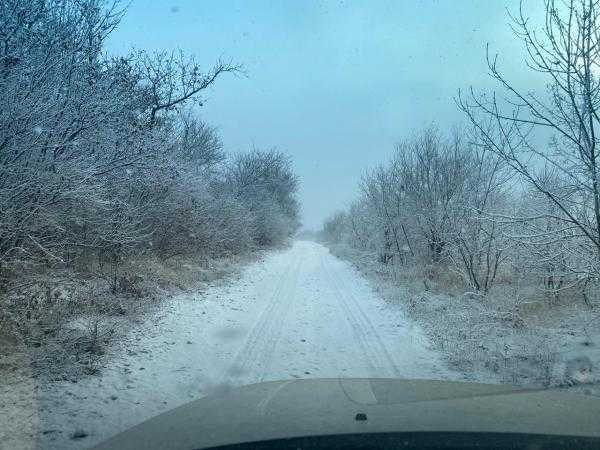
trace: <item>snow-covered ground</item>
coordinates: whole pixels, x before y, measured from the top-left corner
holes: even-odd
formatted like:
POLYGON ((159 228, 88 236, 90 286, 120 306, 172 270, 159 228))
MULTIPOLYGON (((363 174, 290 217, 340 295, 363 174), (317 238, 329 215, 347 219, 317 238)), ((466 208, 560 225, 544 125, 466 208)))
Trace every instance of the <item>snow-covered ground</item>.
POLYGON ((367 282, 348 264, 331 255, 328 249, 314 242, 300 241, 285 250, 273 252, 262 260, 246 268, 238 279, 224 286, 216 286, 199 295, 180 296, 166 303, 159 313, 131 332, 112 352, 102 373, 76 382, 56 382, 38 389, 39 442, 42 448, 88 447, 148 418, 194 399, 235 386, 269 380, 316 377, 362 377, 461 378, 446 368, 439 355, 433 351, 421 329, 409 320, 398 305, 390 305, 374 294, 367 282), (87 436, 72 439, 74 432, 87 436))

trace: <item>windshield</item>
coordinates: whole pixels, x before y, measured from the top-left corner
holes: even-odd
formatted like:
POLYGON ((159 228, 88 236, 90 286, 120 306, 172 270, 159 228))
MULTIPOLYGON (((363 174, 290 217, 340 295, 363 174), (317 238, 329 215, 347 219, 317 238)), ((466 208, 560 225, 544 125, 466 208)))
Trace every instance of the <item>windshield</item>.
POLYGON ((0 448, 88 448, 147 419, 196 399, 229 393, 239 387, 266 381, 332 378, 385 378, 463 381, 598 395, 600 236, 599 138, 600 84, 600 5, 591 0, 377 1, 7 0, 0 2, 0 448))

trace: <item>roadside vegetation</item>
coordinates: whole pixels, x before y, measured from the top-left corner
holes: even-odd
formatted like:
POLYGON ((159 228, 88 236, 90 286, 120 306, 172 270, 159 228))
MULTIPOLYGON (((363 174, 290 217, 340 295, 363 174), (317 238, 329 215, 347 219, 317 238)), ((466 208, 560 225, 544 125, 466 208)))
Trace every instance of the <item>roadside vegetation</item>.
POLYGON ((515 36, 523 42, 528 54, 527 68, 547 78, 537 91, 523 91, 503 74, 498 57, 488 53, 489 74, 498 83, 498 92, 459 91, 455 102, 467 119, 467 125, 447 132, 433 125, 409 135, 397 145, 389 161, 365 174, 360 183, 360 196, 345 210, 333 215, 324 225, 320 236, 336 253, 346 257, 379 280, 387 298, 405 302, 455 366, 473 377, 479 376, 479 368, 508 382, 550 384, 588 381, 597 376, 593 369, 600 361, 597 348, 600 326, 598 313, 600 264, 600 203, 598 138, 600 89, 598 73, 600 23, 598 2, 579 0, 565 3, 548 0, 541 29, 535 29, 522 11, 512 17, 515 36))
POLYGON ((135 311, 177 289, 191 288, 231 272, 231 264, 261 249, 284 244, 299 226, 298 181, 285 154, 269 149, 228 156, 216 130, 197 116, 203 92, 224 77, 242 74, 241 66, 220 60, 204 70, 194 57, 179 53, 149 53, 142 50, 114 57, 105 53, 105 43, 125 13, 118 4, 99 0, 11 0, 0 3, 0 214, 0 342, 5 353, 9 343, 24 344, 32 351, 38 348, 34 363, 44 366, 79 360, 87 371, 95 371, 94 357, 102 352, 118 325, 125 325, 135 311))

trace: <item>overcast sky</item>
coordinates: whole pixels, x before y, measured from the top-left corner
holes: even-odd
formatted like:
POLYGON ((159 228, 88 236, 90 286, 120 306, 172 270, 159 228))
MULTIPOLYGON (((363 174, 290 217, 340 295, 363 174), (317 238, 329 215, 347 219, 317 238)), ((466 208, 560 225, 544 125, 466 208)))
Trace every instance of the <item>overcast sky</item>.
MULTIPOLYGON (((340 1, 257 1, 133 0, 120 27, 109 40, 110 52, 125 53, 132 49, 163 50, 180 49, 193 54, 208 68, 219 57, 243 64, 248 77, 229 77, 219 80, 205 95, 205 105, 198 111, 204 120, 217 127, 228 152, 245 151, 252 148, 276 148, 290 155, 301 180, 301 199, 305 227, 317 229, 328 214, 346 206, 356 195, 358 181, 365 170, 388 159, 397 140, 434 121, 446 129, 464 120, 453 101, 459 88, 488 88, 493 86, 488 77, 485 62, 485 45, 500 54, 500 66, 523 83, 530 84, 532 79, 523 70, 523 51, 510 32, 507 10, 515 11, 518 3, 514 0, 340 1)), ((542 1, 529 1, 537 7, 542 1)))

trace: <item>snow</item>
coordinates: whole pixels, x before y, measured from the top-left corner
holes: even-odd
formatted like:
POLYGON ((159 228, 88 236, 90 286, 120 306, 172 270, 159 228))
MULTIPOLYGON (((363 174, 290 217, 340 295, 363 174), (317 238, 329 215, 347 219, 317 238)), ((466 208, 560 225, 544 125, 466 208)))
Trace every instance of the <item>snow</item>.
POLYGON ((314 242, 297 241, 289 249, 271 252, 263 260, 247 267, 239 278, 224 286, 214 286, 199 295, 183 295, 166 302, 160 313, 130 332, 114 351, 101 374, 76 382, 55 382, 39 391, 41 438, 42 448, 88 447, 153 416, 197 398, 237 386, 269 380, 322 377, 380 377, 456 379, 461 376, 448 370, 419 327, 410 321, 399 306, 387 303, 375 294, 367 282, 347 263, 330 254, 328 249, 314 242), (88 435, 80 439, 70 439, 78 429, 88 435))
POLYGON ((405 310, 409 318, 417 322, 450 367, 459 372, 469 381, 518 385, 529 388, 558 388, 600 397, 600 346, 600 317, 597 306, 591 308, 581 300, 562 293, 561 302, 549 302, 543 297, 535 298, 526 286, 521 285, 517 294, 510 284, 499 284, 485 296, 471 292, 461 292, 451 286, 441 276, 432 281, 432 290, 425 290, 422 282, 423 266, 384 266, 376 260, 377 255, 370 255, 342 244, 331 246, 333 254, 349 262, 371 282, 379 296, 391 304, 405 310))

